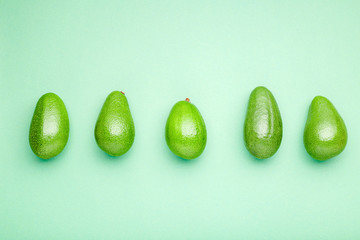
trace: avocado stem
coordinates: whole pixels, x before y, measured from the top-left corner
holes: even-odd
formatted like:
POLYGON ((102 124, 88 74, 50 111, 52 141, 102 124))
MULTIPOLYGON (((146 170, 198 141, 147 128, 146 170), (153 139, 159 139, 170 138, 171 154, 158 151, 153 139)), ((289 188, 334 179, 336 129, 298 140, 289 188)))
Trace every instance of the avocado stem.
POLYGON ((186 98, 185 101, 190 102, 190 99, 188 98, 186 98))
POLYGON ((124 95, 126 94, 122 91, 119 91, 124 95))

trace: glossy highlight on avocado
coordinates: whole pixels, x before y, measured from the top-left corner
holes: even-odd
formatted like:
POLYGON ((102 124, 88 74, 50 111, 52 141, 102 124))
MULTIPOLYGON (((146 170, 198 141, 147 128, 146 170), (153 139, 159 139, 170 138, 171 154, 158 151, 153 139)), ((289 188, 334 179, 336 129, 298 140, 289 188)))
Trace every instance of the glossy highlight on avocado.
POLYGON ((176 155, 184 159, 194 159, 200 156, 204 150, 206 145, 207 137, 207 133, 205 123, 199 111, 196 106, 192 104, 188 98, 184 101, 180 101, 175 104, 171 110, 168 118, 166 123, 165 132, 165 136, 167 144, 170 150, 176 155))
POLYGON ((95 138, 98 145, 103 151, 112 156, 120 156, 126 153, 130 149, 133 144, 135 136, 135 128, 133 120, 127 99, 124 93, 119 91, 114 91, 109 94, 104 103, 97 120, 95 128, 95 138))
POLYGON ((272 94, 267 88, 261 86, 254 89, 251 94, 249 99, 246 117, 244 127, 244 139, 246 147, 252 155, 259 159, 265 159, 274 155, 280 147, 283 131, 282 120, 278 106, 275 99, 272 94))
POLYGON ((327 98, 320 96, 316 96, 313 100, 310 106, 304 132, 304 146, 311 157, 318 160, 327 160, 340 154, 344 150, 347 143, 347 130, 344 121, 332 103, 327 98))
POLYGON ((43 159, 48 159, 54 157, 62 152, 67 143, 69 135, 69 123, 68 114, 65 106, 60 97, 53 93, 45 93, 38 101, 33 116, 30 127, 29 136, 29 141, 32 151, 39 157, 43 159))

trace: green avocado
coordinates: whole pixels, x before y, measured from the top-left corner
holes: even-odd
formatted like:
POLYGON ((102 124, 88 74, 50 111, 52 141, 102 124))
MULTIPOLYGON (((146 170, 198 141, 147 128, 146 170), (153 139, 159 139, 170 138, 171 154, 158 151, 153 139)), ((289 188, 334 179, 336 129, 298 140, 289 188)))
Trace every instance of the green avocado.
POLYGON ((207 133, 205 124, 203 119, 199 111, 196 106, 189 102, 190 101, 188 98, 184 101, 180 101, 175 104, 171 110, 168 118, 166 123, 165 134, 166 141, 168 146, 173 153, 178 156, 184 159, 193 159, 199 157, 205 149, 207 138, 207 133))
POLYGON ((312 158, 319 160, 326 160, 336 156, 344 150, 347 143, 347 130, 343 120, 331 102, 327 98, 320 96, 316 96, 313 100, 310 106, 304 132, 304 146, 312 158))
POLYGON ((38 101, 33 116, 30 127, 29 136, 29 141, 32 151, 39 157, 43 159, 48 159, 54 157, 62 152, 67 143, 69 135, 69 122, 67 110, 63 102, 59 96, 53 93, 45 93, 38 101))
POLYGON ((259 159, 265 159, 274 155, 279 148, 282 140, 283 129, 282 124, 282 120, 278 106, 274 97, 270 91, 266 88, 261 86, 254 89, 250 95, 244 127, 244 138, 246 147, 252 155, 259 159))
POLYGON ((118 91, 114 91, 109 94, 104 103, 97 120, 95 128, 95 138, 98 145, 103 151, 112 156, 119 156, 124 154, 130 149, 133 144, 135 136, 135 128, 132 116, 130 110, 129 105, 124 93, 118 91))

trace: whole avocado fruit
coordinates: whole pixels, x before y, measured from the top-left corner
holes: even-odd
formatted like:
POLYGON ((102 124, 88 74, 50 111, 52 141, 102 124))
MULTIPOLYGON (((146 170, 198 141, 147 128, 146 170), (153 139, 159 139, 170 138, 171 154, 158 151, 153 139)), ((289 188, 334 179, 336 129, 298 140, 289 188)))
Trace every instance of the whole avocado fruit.
POLYGON ((196 106, 192 104, 187 97, 186 100, 177 102, 173 107, 170 112, 169 116, 166 123, 165 132, 165 136, 167 144, 170 150, 176 155, 184 159, 194 159, 200 156, 204 150, 206 145, 207 137, 207 133, 205 123, 199 111, 196 106))
POLYGON ((120 156, 126 153, 130 149, 133 144, 135 136, 135 129, 134 122, 132 117, 127 99, 124 93, 119 91, 114 91, 109 94, 104 103, 97 120, 95 128, 95 138, 98 145, 103 151, 112 156, 120 156))
POLYGON ((247 112, 244 125, 244 139, 247 150, 254 156, 259 159, 265 159, 274 155, 279 148, 282 140, 283 128, 281 115, 276 101, 273 95, 267 88, 261 86, 254 89, 251 94, 248 103, 247 112))
POLYGON ((39 157, 43 159, 49 159, 61 153, 67 143, 69 135, 69 120, 66 108, 60 97, 54 93, 45 93, 38 101, 31 122, 29 134, 29 141, 32 151, 39 157))
POLYGON ((340 154, 344 150, 347 143, 347 138, 348 136, 345 124, 342 118, 332 103, 326 98, 322 96, 316 96, 311 103, 309 110, 304 132, 304 146, 311 157, 317 160, 327 160, 340 154))

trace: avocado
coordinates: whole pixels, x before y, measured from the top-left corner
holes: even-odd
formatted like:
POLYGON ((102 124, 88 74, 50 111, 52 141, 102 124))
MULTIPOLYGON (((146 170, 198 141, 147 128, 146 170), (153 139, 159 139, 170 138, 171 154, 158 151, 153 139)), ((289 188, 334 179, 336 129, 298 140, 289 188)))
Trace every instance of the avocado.
POLYGON ((45 93, 38 101, 31 122, 29 134, 29 141, 32 151, 39 157, 43 159, 48 159, 54 157, 62 152, 67 143, 69 135, 69 120, 66 108, 63 102, 59 96, 53 93, 45 93))
POLYGON ((280 147, 283 131, 282 120, 277 103, 273 95, 267 88, 261 86, 254 89, 251 94, 248 103, 247 111, 244 126, 244 136, 245 146, 252 155, 259 159, 265 159, 274 155, 280 147))
POLYGON ((171 110, 168 118, 166 123, 165 132, 165 136, 167 144, 170 150, 176 155, 184 159, 193 159, 199 157, 205 149, 207 138, 207 133, 205 123, 199 111, 196 106, 192 104, 188 98, 184 101, 180 101, 175 104, 171 110))
POLYGON ((98 145, 103 151, 112 156, 120 156, 126 153, 130 149, 133 144, 135 136, 135 128, 132 116, 130 110, 128 102, 124 92, 114 91, 109 94, 104 103, 97 120, 95 128, 95 138, 98 145))
POLYGON ((344 150, 347 143, 347 130, 344 121, 332 103, 326 98, 322 96, 316 96, 311 103, 309 110, 304 132, 304 146, 311 157, 317 160, 326 160, 336 156, 344 150))

